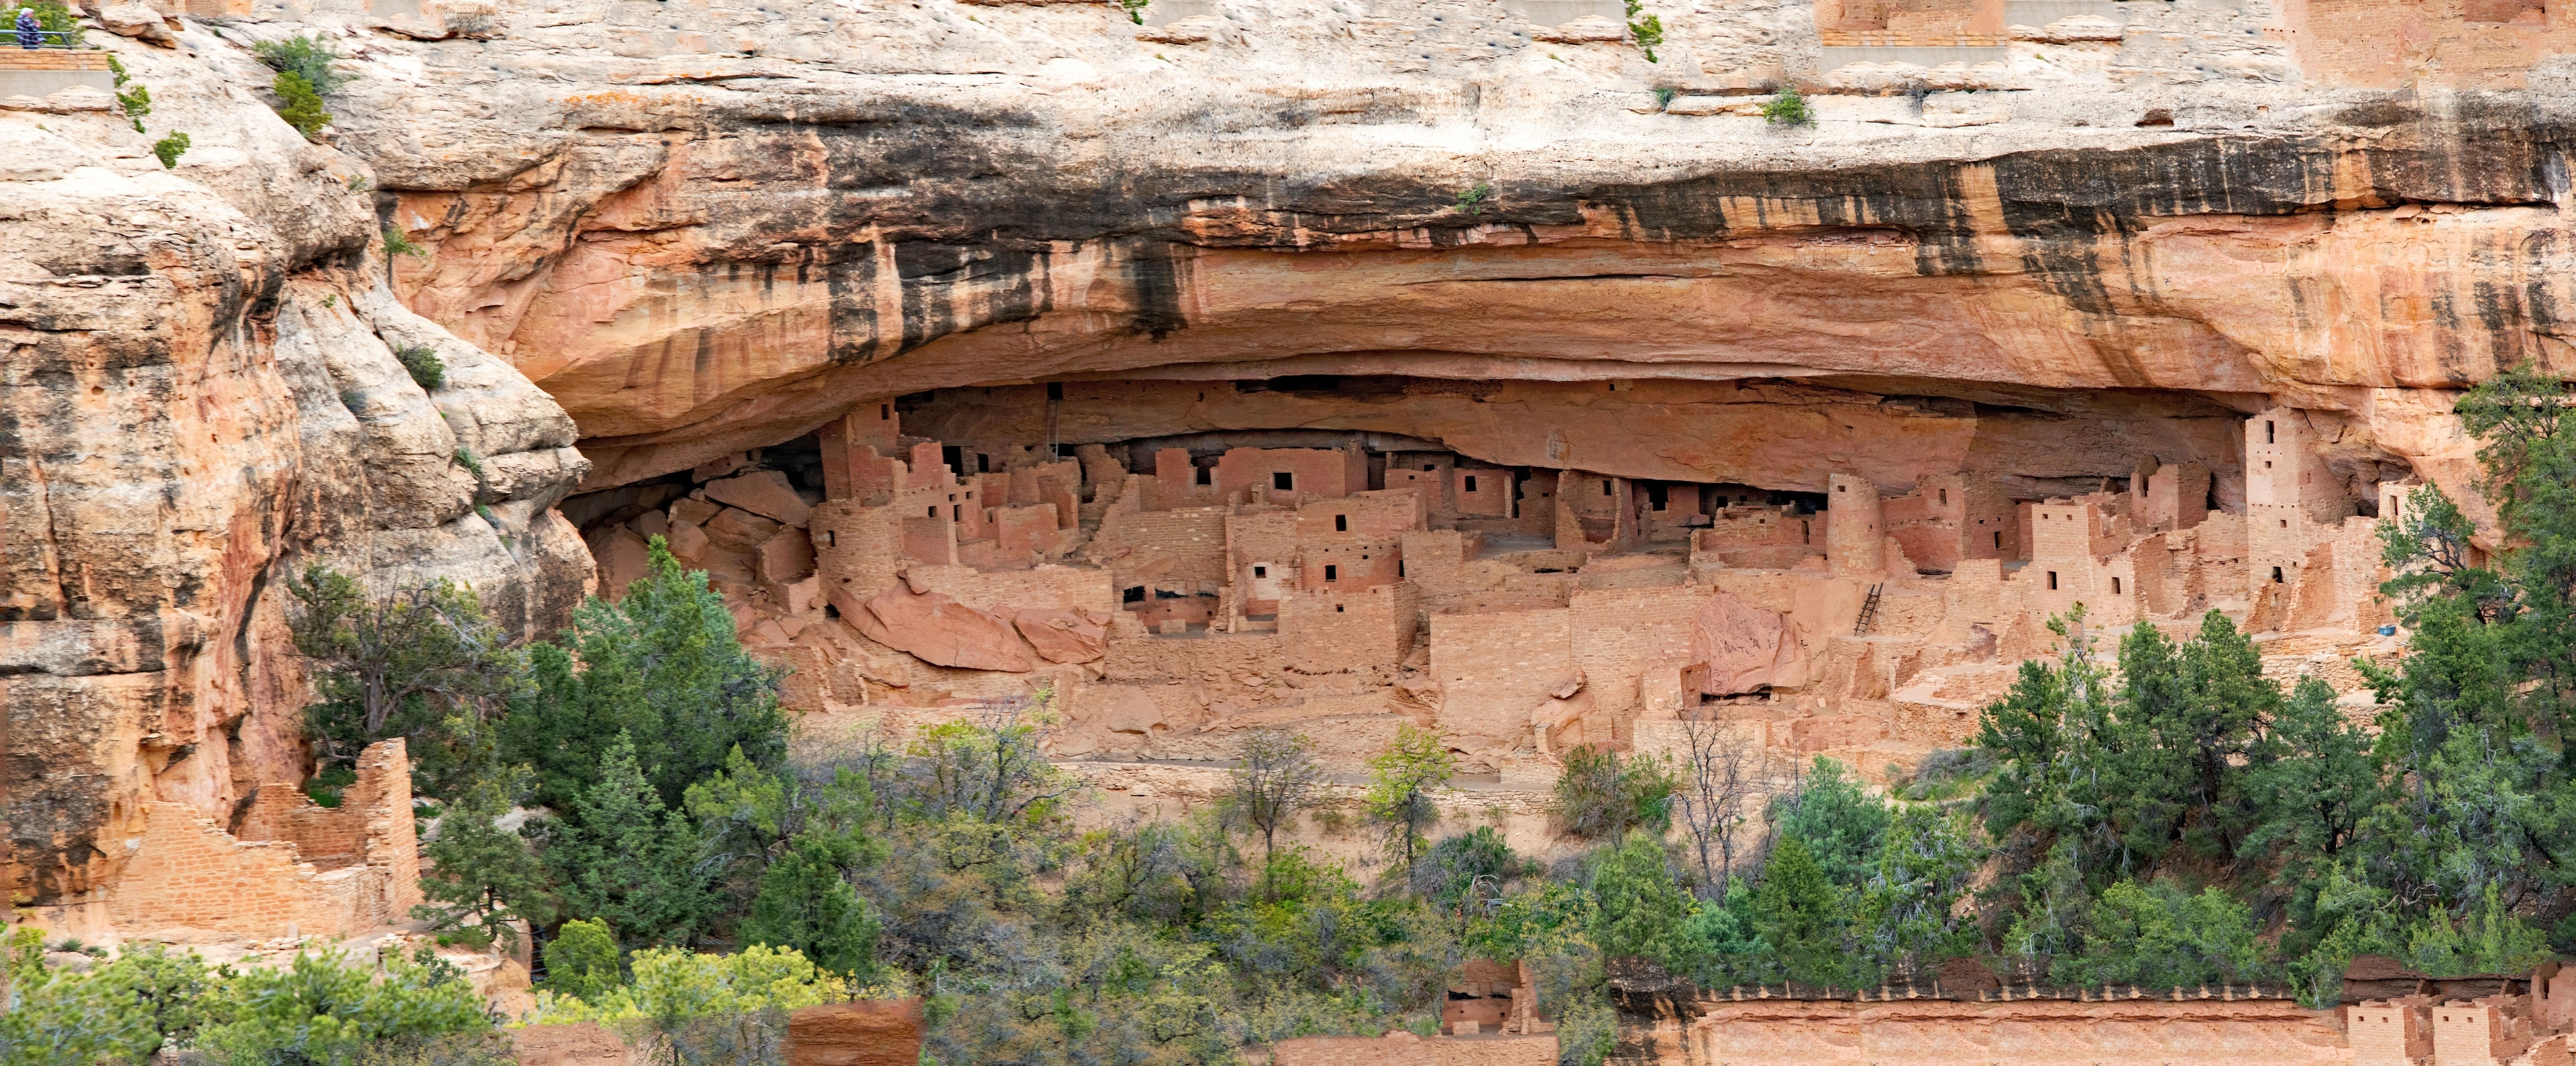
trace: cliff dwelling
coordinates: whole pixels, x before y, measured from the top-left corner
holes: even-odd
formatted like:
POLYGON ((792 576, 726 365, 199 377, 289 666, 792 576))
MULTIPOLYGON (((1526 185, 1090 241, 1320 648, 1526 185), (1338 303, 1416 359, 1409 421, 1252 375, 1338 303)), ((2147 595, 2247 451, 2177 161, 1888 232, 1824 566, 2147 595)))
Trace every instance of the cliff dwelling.
POLYGON ((1239 730, 1292 723, 1356 766, 1406 722, 1434 723, 1473 773, 1544 790, 1557 754, 1578 744, 1656 751, 1686 717, 1739 723, 1782 752, 1830 755, 1867 773, 1900 772, 1927 751, 1964 745, 2021 660, 2051 647, 2046 620, 2075 611, 2102 632, 2144 621, 2187 628, 2213 609, 2294 639, 2300 660, 2375 646, 2386 623, 2373 528, 2411 485, 2405 463, 2354 439, 2333 414, 2161 393, 2056 396, 2036 390, 1871 391, 1828 380, 1538 382, 1316 375, 1265 379, 1087 380, 946 388, 863 402, 815 432, 567 503, 613 591, 643 574, 649 537, 712 576, 754 647, 796 668, 789 701, 801 710, 909 716, 1041 685, 1069 725, 1053 742, 1060 758, 1224 762, 1239 730))
MULTIPOLYGON (((798 993, 924 992, 925 1002, 837 1012, 851 1048, 902 1029, 895 1059, 978 1063, 1038 1031, 1082 1060, 1613 1064, 1929 1061, 1923 1049, 1977 1046, 2004 1060, 2564 1064, 2575 1020, 2576 884, 2567 640, 2495 638, 2525 672, 2474 708, 2416 676, 2433 576, 2526 581, 2550 537, 2509 494, 2515 466, 2515 417, 2576 407, 2576 7, 2515 0, 31 0, 0 49, 0 877, 49 974, 151 942, 270 964, 333 940, 394 970, 404 945, 448 950, 486 1005, 616 994, 643 949, 690 967, 794 939, 840 966, 798 993), (2226 650, 2229 745, 2164 732, 2119 753, 1980 735, 2027 679, 2098 712, 2131 638, 2226 650), (2113 905, 2203 918, 2222 948, 2161 987, 2099 961, 2113 905), (2189 782, 2128 812, 2069 783, 2017 813, 2020 768, 2137 755, 2120 788, 2189 782), (1758 896, 1812 789, 1876 830, 1815 833, 1813 897, 1758 896), (957 753, 985 756, 1025 803, 952 834, 957 753), (1293 754, 1301 806, 1247 829, 1256 741, 1293 754), (430 686, 377 685, 358 648, 385 661, 431 646, 466 662, 430 686), (1731 793, 1601 795, 1725 756, 1731 793), (521 913, 441 872, 488 859, 542 904, 521 913), (1142 989, 1224 1023, 1139 1037, 1142 989), (1844 940, 1782 947, 1784 931, 1835 906, 1844 940), (2519 768, 2510 788, 2461 769, 2470 748, 2519 768), (406 640, 331 629, 410 610, 406 640), (687 922, 630 897, 704 903, 687 922)), ((522 1061, 625 1061, 594 1027, 522 1061)), ((2499 593, 2454 617, 2454 635, 2524 624, 2499 593)))

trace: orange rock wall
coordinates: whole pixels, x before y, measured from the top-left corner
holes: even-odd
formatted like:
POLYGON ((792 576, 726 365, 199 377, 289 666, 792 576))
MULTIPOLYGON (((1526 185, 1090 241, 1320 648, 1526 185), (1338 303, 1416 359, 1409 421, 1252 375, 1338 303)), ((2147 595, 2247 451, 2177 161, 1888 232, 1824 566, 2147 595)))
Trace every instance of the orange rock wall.
POLYGON ((2352 1062, 2338 1011, 2309 1012, 2286 1000, 2086 1003, 2052 1000, 1981 1004, 1928 1000, 1866 1003, 1766 1000, 1700 1004, 1700 1017, 1622 1031, 1621 1047, 1609 1062, 1637 1066, 1945 1066, 1969 1063, 2006 1063, 2012 1066, 2173 1066, 2184 1063, 2231 1063, 2253 1066, 2352 1062))

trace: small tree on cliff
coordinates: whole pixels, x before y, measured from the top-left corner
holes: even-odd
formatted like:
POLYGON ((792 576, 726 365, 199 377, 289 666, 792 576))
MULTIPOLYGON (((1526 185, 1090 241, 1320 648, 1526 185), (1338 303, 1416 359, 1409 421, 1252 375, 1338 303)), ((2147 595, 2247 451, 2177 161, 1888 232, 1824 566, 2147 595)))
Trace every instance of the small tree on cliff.
POLYGON ((530 648, 535 688, 504 724, 509 759, 535 768, 539 803, 566 812, 597 782, 611 740, 625 734, 665 808, 679 808, 689 784, 709 779, 725 767, 728 753, 738 745, 756 766, 775 771, 784 757, 788 724, 778 705, 779 672, 758 662, 739 645, 732 616, 702 572, 684 570, 657 536, 649 546, 650 573, 632 584, 618 603, 592 597, 578 611, 559 643, 539 642, 530 648))
POLYGON ((472 588, 446 580, 373 592, 349 576, 316 563, 287 582, 296 604, 287 618, 294 646, 308 660, 317 699, 306 707, 307 733, 317 752, 318 771, 346 773, 364 746, 395 735, 408 738, 416 790, 431 796, 451 796, 491 764, 497 740, 490 725, 509 699, 525 691, 526 658, 510 646, 507 632, 487 618, 472 588))
POLYGON ((1427 841, 1423 830, 1437 821, 1437 809, 1429 794, 1455 776, 1455 760, 1439 733, 1408 724, 1400 725, 1394 744, 1370 761, 1373 781, 1365 796, 1370 816, 1388 829, 1390 849, 1399 853, 1403 862, 1402 877, 1407 884, 1412 882, 1415 859, 1427 841))

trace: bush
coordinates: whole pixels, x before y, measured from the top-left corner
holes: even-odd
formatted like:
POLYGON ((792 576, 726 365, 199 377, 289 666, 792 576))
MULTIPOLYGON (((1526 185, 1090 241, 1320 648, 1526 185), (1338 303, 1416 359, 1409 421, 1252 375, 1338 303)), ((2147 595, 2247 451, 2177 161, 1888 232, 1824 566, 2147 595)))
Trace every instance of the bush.
POLYGON ((397 227, 387 227, 383 233, 388 256, 401 255, 409 255, 425 259, 430 255, 426 248, 410 240, 406 234, 397 227))
POLYGON ((1812 123, 1813 115, 1805 98, 1795 85, 1783 84, 1770 102, 1765 105, 1762 112, 1767 122, 1774 125, 1803 125, 1812 123))
POLYGON ((190 138, 185 132, 173 131, 155 142, 151 150, 154 155, 164 165, 165 169, 174 169, 177 161, 190 147, 190 138))
POLYGON ((253 51, 262 63, 282 74, 293 73, 318 95, 336 93, 349 79, 333 70, 332 64, 339 57, 324 45, 307 36, 297 36, 283 41, 254 43, 253 51))
POLYGON ((446 367, 433 348, 426 345, 409 345, 395 349, 396 357, 415 383, 424 390, 434 391, 442 387, 446 380, 446 367))
POLYGON ((1623 762, 1613 750, 1588 744, 1568 750, 1556 788, 1555 811, 1569 833, 1588 839, 1622 840, 1632 826, 1645 826, 1661 833, 1670 823, 1670 802, 1676 783, 1662 759, 1634 758, 1623 762))
POLYGON ((279 72, 273 83, 273 90, 280 100, 276 110, 279 116, 309 140, 317 136, 320 130, 331 121, 332 115, 323 109, 319 94, 308 80, 295 72, 279 72))
POLYGON ((493 1024, 476 992, 449 967, 444 971, 396 956, 383 960, 381 978, 372 969, 354 966, 336 947, 312 954, 299 954, 287 968, 245 971, 232 979, 222 993, 232 1017, 201 1032, 197 1043, 220 1061, 232 1063, 326 1063, 352 1060, 370 1045, 385 1041, 426 1040, 449 1035, 491 1030, 493 1024))
POLYGON ((618 947, 613 932, 604 920, 576 920, 565 923, 545 948, 544 957, 547 971, 546 988, 556 994, 584 1001, 596 1001, 610 990, 624 984, 618 947))

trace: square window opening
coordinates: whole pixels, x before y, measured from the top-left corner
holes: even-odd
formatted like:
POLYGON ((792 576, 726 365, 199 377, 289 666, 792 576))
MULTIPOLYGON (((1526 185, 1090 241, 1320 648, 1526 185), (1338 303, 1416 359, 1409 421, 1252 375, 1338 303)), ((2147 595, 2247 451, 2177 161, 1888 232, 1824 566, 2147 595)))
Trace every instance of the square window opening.
POLYGON ((2284 583, 2284 577, 2282 568, 2278 566, 2270 567, 2270 575, 2272 583, 2284 583))
POLYGON ((1473 493, 1478 491, 1478 485, 1476 475, 1467 475, 1464 479, 1464 492, 1473 493))
POLYGON ((1335 613, 1345 613, 1345 606, 1336 604, 1335 609, 1335 613))
POLYGON ((1124 589, 1122 593, 1122 602, 1129 603, 1135 603, 1144 602, 1146 589, 1140 585, 1124 589))
POLYGON ((1331 582, 1337 581, 1338 577, 1338 569, 1337 565, 1327 564, 1324 569, 1324 581, 1331 582))
POLYGON ((1294 491, 1294 478, 1291 472, 1273 472, 1272 477, 1272 484, 1275 491, 1294 491))
POLYGON ((1335 530, 1339 532, 1344 532, 1348 531, 1348 516, 1344 514, 1336 514, 1334 520, 1335 530))
POLYGON ((1267 570, 1266 566, 1254 566, 1252 575, 1256 578, 1267 578, 1267 570))

